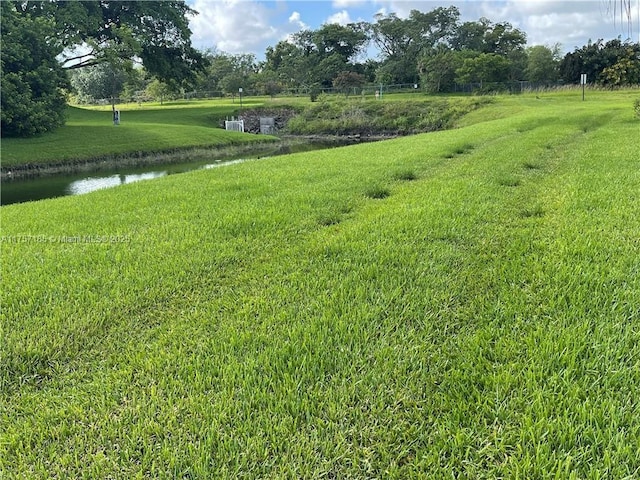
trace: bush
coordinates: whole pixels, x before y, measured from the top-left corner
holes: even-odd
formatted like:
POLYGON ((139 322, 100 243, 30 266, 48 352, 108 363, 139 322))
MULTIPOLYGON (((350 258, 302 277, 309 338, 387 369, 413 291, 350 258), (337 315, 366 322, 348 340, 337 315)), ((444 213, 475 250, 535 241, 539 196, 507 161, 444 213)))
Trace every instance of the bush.
POLYGON ((438 99, 413 101, 384 101, 349 100, 344 97, 327 96, 323 94, 319 96, 316 102, 308 107, 296 117, 290 120, 286 128, 290 134, 366 135, 403 135, 440 130, 450 128, 458 118, 486 103, 490 103, 492 99, 485 97, 468 98, 456 101, 438 99))
POLYGON ((317 99, 321 92, 321 90, 317 87, 312 87, 309 93, 311 102, 316 102, 317 99))
POLYGON ((51 131, 65 123, 66 99, 62 89, 68 85, 67 76, 56 59, 57 51, 47 40, 52 34, 47 24, 19 15, 13 3, 1 2, 2 16, 1 37, 12 40, 3 42, 1 53, 2 68, 1 101, 1 119, 0 132, 3 137, 17 136, 28 137, 51 131))

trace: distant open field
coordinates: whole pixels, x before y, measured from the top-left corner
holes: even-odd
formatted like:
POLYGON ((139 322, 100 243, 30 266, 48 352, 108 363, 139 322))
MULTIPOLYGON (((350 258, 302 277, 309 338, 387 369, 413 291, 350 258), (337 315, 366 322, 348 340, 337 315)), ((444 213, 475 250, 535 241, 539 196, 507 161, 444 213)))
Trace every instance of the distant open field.
POLYGON ((639 91, 591 92, 584 103, 578 91, 504 97, 462 118, 457 129, 373 143, 264 159, 141 182, 83 195, 1 207, 0 478, 385 478, 495 478, 630 479, 640 477, 640 123, 632 112, 639 91))

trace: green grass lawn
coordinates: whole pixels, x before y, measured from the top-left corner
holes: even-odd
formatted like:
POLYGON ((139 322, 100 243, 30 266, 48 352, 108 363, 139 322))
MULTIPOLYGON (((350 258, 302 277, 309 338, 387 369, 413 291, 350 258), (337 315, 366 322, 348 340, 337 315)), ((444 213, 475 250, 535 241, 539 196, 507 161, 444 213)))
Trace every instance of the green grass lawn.
POLYGON ((592 92, 584 103, 578 93, 497 97, 494 104, 465 116, 461 128, 382 142, 252 161, 227 167, 176 175, 83 195, 2 207, 0 402, 0 478, 576 478, 638 478, 640 472, 640 124, 631 109, 638 92, 592 92))
MULTIPOLYGON (((51 133, 31 138, 3 138, 1 148, 1 166, 4 171, 17 166, 60 165, 97 161, 129 156, 135 158, 145 154, 237 145, 276 140, 272 137, 224 131, 221 127, 222 120, 238 114, 241 109, 240 99, 211 99, 142 104, 130 103, 117 106, 121 113, 121 125, 113 126, 111 106, 68 107, 67 124, 51 133)), ((484 98, 455 98, 450 102, 413 93, 387 95, 384 102, 376 102, 373 96, 359 97, 332 96, 316 104, 317 108, 346 117, 341 119, 319 117, 317 121, 312 121, 307 117, 298 119, 293 133, 306 134, 325 134, 352 133, 350 129, 363 123, 372 125, 375 130, 407 133, 411 123, 421 131, 445 128, 462 113, 487 102, 484 98), (369 109, 374 106, 387 106, 386 110, 377 107, 373 116, 353 115, 367 105, 369 109), (412 110, 412 118, 407 115, 397 116, 412 110)), ((285 97, 281 98, 251 97, 243 99, 242 110, 257 107, 294 107, 302 109, 311 105, 308 97, 285 97)), ((317 116, 312 107, 310 115, 317 116)))
MULTIPOLYGON (((135 155, 141 152, 158 152, 189 148, 222 146, 267 140, 268 137, 226 131, 220 128, 220 120, 232 115, 239 107, 239 102, 215 100, 207 101, 173 102, 162 106, 154 104, 140 107, 135 104, 121 105, 121 125, 113 126, 111 107, 89 108, 69 107, 66 125, 52 133, 33 138, 2 138, 2 166, 7 167, 16 165, 46 163, 65 163, 121 155, 135 155)), ((243 103, 247 106, 264 104, 260 99, 243 103)))

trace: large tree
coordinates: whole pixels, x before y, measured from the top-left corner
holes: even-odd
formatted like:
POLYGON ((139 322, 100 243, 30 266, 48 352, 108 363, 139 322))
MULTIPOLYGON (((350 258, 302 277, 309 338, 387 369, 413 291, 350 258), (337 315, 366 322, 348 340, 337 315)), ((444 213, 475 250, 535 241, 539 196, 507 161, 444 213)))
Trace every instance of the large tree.
POLYGON ((460 83, 475 83, 477 82, 481 84, 488 83, 502 82, 508 79, 509 75, 510 63, 506 57, 491 53, 482 53, 472 58, 467 58, 463 61, 461 66, 456 70, 457 80, 460 83))
POLYGON ((204 66, 202 54, 192 47, 190 38, 189 17, 197 13, 182 0, 142 1, 114 1, 104 0, 82 1, 18 1, 14 2, 21 13, 32 18, 43 18, 55 23, 56 35, 46 40, 62 53, 64 67, 74 69, 120 59, 140 58, 148 73, 166 82, 180 82, 193 79, 196 72, 204 66))
POLYGON ((352 23, 347 25, 331 24, 325 24, 312 33, 312 40, 317 51, 323 57, 338 54, 345 64, 354 60, 357 55, 362 51, 368 42, 368 38, 364 24, 360 23, 352 23))
POLYGON ((272 72, 278 80, 279 84, 290 89, 330 88, 335 77, 342 71, 357 71, 356 59, 364 50, 368 42, 367 23, 352 23, 347 25, 325 24, 316 30, 303 30, 293 35, 289 41, 281 41, 274 47, 268 47, 266 51, 266 59, 262 66, 262 72, 272 72))
POLYGON ((2 41, 1 58, 1 136, 31 136, 50 131, 64 123, 65 97, 62 88, 67 87, 67 76, 55 58, 58 50, 46 40, 56 34, 52 23, 44 19, 34 19, 19 15, 13 3, 0 2, 1 12, 1 37, 2 41))
POLYGON ((431 52, 420 60, 419 65, 422 86, 425 91, 431 93, 439 93, 452 91, 455 85, 456 71, 461 66, 465 56, 471 56, 472 52, 460 52, 454 51, 448 48, 440 48, 431 52))
MULTIPOLYGON (((307 30, 299 32, 293 35, 293 42, 298 52, 294 55, 290 55, 288 59, 280 56, 280 61, 289 60, 291 66, 295 66, 298 72, 291 78, 300 85, 319 85, 330 88, 333 80, 341 71, 352 69, 354 61, 358 54, 362 52, 369 40, 363 24, 353 23, 344 26, 335 24, 324 24, 317 30, 307 30)), ((287 51, 282 47, 281 52, 287 51)))
POLYGON ((376 21, 371 27, 373 40, 381 51, 382 61, 377 76, 377 80, 383 83, 415 83, 418 79, 418 60, 422 55, 438 46, 448 46, 455 34, 460 14, 456 7, 445 8, 441 7, 425 13, 413 9, 407 19, 400 18, 394 13, 387 15, 380 14, 376 15, 376 21))
POLYGON ((75 71, 71 77, 71 84, 75 90, 81 103, 93 103, 98 100, 103 99, 109 99, 115 110, 115 102, 122 92, 132 70, 129 61, 129 65, 125 63, 120 64, 108 63, 104 63, 83 68, 75 71))
POLYGON ((525 72, 526 80, 536 83, 556 83, 559 77, 560 47, 557 43, 556 45, 552 47, 542 45, 538 45, 531 47, 527 50, 528 55, 526 68, 525 72))
POLYGON ((233 96, 238 93, 238 88, 242 88, 246 90, 251 89, 254 75, 258 72, 258 66, 254 54, 239 54, 233 55, 214 51, 210 51, 205 54, 208 61, 208 65, 205 70, 199 76, 199 80, 197 84, 198 89, 210 92, 218 92, 222 91, 233 96))
POLYGON ((273 72, 281 84, 287 88, 292 89, 304 86, 310 86, 314 81, 310 74, 310 70, 312 66, 312 62, 308 55, 306 55, 303 49, 291 42, 287 41, 281 41, 274 47, 269 46, 266 50, 266 59, 263 66, 263 71, 273 72))
POLYGON ((424 49, 417 62, 423 87, 427 91, 432 93, 452 91, 456 82, 465 83, 495 83, 514 82, 524 79, 528 56, 524 46, 526 42, 526 34, 506 22, 494 24, 488 18, 481 18, 476 22, 465 22, 454 26, 445 37, 447 41, 440 41, 432 48, 424 49))
POLYGON ((614 86, 638 84, 640 80, 638 72, 640 67, 640 43, 621 42, 618 38, 605 43, 601 40, 590 42, 585 46, 576 49, 565 56, 560 63, 560 73, 563 80, 567 83, 579 83, 581 73, 586 74, 588 82, 614 86))
POLYGON ((451 40, 451 46, 457 50, 470 50, 484 53, 488 53, 509 56, 513 51, 523 50, 526 43, 526 34, 522 31, 513 27, 510 23, 506 22, 493 24, 489 19, 483 17, 476 22, 466 22, 460 25, 456 30, 455 34, 451 40))
POLYGON ((67 87, 67 78, 62 68, 73 69, 105 63, 113 64, 134 58, 141 60, 148 73, 175 86, 192 80, 205 63, 201 54, 191 46, 188 17, 195 12, 182 1, 112 1, 104 0, 82 1, 2 1, 2 135, 32 135, 53 129, 63 123, 65 104, 59 88, 67 87))
POLYGON ((365 84, 365 80, 364 76, 356 72, 351 72, 343 71, 336 76, 333 81, 333 87, 338 91, 344 93, 347 97, 351 93, 356 93, 365 84))

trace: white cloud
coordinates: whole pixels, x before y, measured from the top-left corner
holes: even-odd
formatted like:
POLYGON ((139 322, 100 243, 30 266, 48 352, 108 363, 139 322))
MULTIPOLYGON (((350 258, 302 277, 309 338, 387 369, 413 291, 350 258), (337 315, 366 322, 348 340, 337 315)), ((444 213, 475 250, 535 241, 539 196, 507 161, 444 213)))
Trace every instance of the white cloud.
MULTIPOLYGON (((458 6, 462 21, 475 21, 484 16, 494 23, 507 22, 526 33, 529 45, 544 44, 551 45, 560 43, 564 51, 571 51, 576 47, 582 47, 590 38, 594 41, 600 38, 607 40, 621 35, 623 39, 628 36, 627 18, 620 18, 619 0, 611 0, 618 5, 617 16, 609 8, 610 0, 482 0, 475 1, 453 0, 449 1, 413 0, 378 0, 375 4, 386 13, 395 13, 402 18, 407 18, 411 10, 415 9, 426 12, 439 7, 458 6)), ((634 38, 640 29, 640 0, 632 0, 632 15, 638 19, 634 21, 634 38)))
POLYGON ((370 2, 366 0, 333 0, 332 5, 334 9, 341 9, 353 7, 363 6, 370 2))
POLYGON ((191 19, 190 26, 193 32, 192 41, 196 47, 201 48, 215 47, 219 50, 228 53, 244 53, 262 51, 265 44, 275 44, 289 32, 273 24, 274 10, 268 8, 265 4, 254 1, 224 0, 223 1, 195 0, 192 6, 200 14, 191 19))
POLYGON ((384 10, 389 13, 394 13, 401 18, 408 18, 411 11, 413 10, 417 10, 425 12, 430 11, 441 6, 448 6, 446 2, 426 1, 415 0, 411 1, 397 0, 388 0, 386 1, 378 2, 383 6, 379 8, 384 10))
POLYGON ((562 36, 562 43, 564 48, 571 49, 575 46, 582 46, 572 44, 577 43, 584 44, 584 38, 591 37, 590 32, 595 32, 601 23, 592 16, 579 13, 551 13, 535 15, 527 18, 521 28, 528 33, 528 45, 548 44, 555 43, 549 40, 558 37, 558 25, 570 25, 573 27, 566 30, 562 36))
POLYGON ((302 30, 310 29, 309 25, 308 25, 301 20, 301 16, 299 12, 295 11, 289 16, 289 23, 296 26, 297 27, 302 30))
POLYGON ((596 1, 510 0, 505 2, 482 2, 483 15, 495 22, 508 21, 515 27, 527 32, 528 45, 560 43, 565 51, 569 51, 576 47, 584 45, 589 39, 596 40, 600 38, 609 39, 621 35, 619 18, 617 29, 615 25, 616 20, 607 9, 608 2, 604 0, 596 1))
POLYGON ((335 24, 346 25, 353 22, 352 21, 349 14, 345 9, 330 16, 329 16, 325 23, 330 24, 335 24))
MULTIPOLYGON (((615 16, 607 8, 611 1, 619 4, 619 0, 347 0, 318 1, 287 0, 188 0, 189 5, 201 13, 190 20, 190 25, 193 32, 192 40, 195 47, 202 49, 213 47, 228 53, 255 53, 259 58, 268 46, 273 46, 299 30, 320 28, 320 22, 344 24, 353 22, 351 15, 357 11, 359 19, 373 23, 375 13, 389 14, 394 13, 405 19, 413 9, 427 12, 439 7, 458 6, 462 21, 476 21, 483 16, 494 22, 509 22, 526 33, 530 45, 560 43, 565 52, 584 45, 589 39, 596 40, 600 38, 607 40, 621 35, 624 40, 628 32, 626 20, 620 18, 620 12, 615 16)), ((640 29, 640 0, 632 0, 633 36, 637 42, 640 29)))

